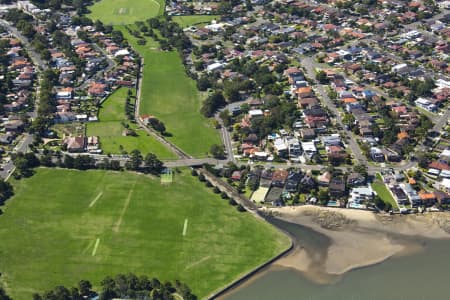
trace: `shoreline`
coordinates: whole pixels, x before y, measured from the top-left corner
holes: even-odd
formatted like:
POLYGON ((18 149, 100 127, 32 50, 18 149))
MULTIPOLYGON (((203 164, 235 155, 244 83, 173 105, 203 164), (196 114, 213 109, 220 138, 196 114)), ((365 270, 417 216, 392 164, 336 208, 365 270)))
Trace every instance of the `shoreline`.
POLYGON ((378 215, 372 212, 311 206, 303 206, 299 207, 288 207, 264 209, 262 211, 276 218, 295 224, 307 227, 316 232, 329 238, 331 242, 329 246, 324 250, 325 254, 320 257, 300 247, 294 250, 292 254, 278 260, 275 264, 283 267, 294 268, 313 280, 322 283, 326 282, 330 276, 338 276, 355 269, 375 265, 395 256, 412 254, 422 250, 423 246, 413 238, 418 237, 426 239, 448 239, 450 235, 439 222, 440 218, 433 218, 428 215, 416 216, 404 216, 378 215))
POLYGON ((319 284, 332 284, 340 280, 345 273, 358 269, 372 266, 382 263, 391 258, 407 255, 412 255, 424 250, 423 240, 432 239, 450 239, 450 214, 443 213, 418 215, 396 215, 378 214, 374 212, 349 209, 331 208, 306 205, 304 206, 291 206, 276 208, 261 208, 255 213, 259 215, 289 237, 292 242, 292 246, 279 255, 250 272, 237 279, 208 299, 224 299, 238 290, 245 287, 267 272, 278 270, 289 269, 297 271, 307 279, 319 284), (276 220, 289 224, 297 225, 304 231, 311 231, 301 235, 311 235, 324 238, 330 242, 325 245, 310 245, 309 241, 303 242, 283 225, 275 224, 276 220))

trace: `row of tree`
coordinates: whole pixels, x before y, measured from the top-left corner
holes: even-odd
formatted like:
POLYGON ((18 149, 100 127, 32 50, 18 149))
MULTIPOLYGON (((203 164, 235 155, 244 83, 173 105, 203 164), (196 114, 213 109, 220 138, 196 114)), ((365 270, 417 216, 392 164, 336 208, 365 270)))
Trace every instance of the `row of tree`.
MULTIPOLYGON (((14 192, 13 190, 13 186, 10 183, 3 180, 0 180, 0 206, 2 206, 6 200, 13 196, 14 192)), ((1 296, 1 289, 0 292, 0 300, 2 299, 1 296)), ((1 215, 1 211, 0 209, 0 213, 1 215)))
POLYGON ((56 110, 56 101, 54 91, 54 86, 58 83, 59 75, 58 71, 52 69, 48 69, 43 72, 41 81, 40 86, 40 92, 38 112, 38 117, 34 121, 31 128, 31 132, 41 137, 44 136, 47 130, 52 123, 53 119, 53 115, 56 110))
MULTIPOLYGON (((51 167, 56 167, 83 170, 94 169, 117 170, 123 170, 120 161, 112 159, 105 158, 101 161, 96 161, 92 156, 86 155, 79 155, 75 156, 67 155, 62 156, 61 152, 55 152, 45 151, 38 157, 32 152, 24 154, 20 153, 15 154, 12 156, 16 171, 13 175, 18 179, 25 177, 31 177, 34 173, 33 169, 40 166, 51 167)), ((130 156, 125 164, 125 169, 128 170, 159 175, 164 167, 163 162, 159 160, 155 154, 149 153, 144 157, 139 150, 135 150, 130 153, 130 156)), ((0 180, 0 205, 2 196, 5 193, 5 200, 11 195, 2 189, 1 182, 0 180)))
MULTIPOLYGON (((194 300, 198 298, 193 294, 187 285, 177 280, 174 283, 168 282, 161 283, 157 278, 150 279, 146 276, 137 276, 132 273, 127 274, 119 274, 113 278, 109 276, 103 279, 100 283, 101 288, 99 292, 92 290, 92 284, 86 280, 81 280, 77 287, 67 288, 63 286, 58 286, 51 290, 47 291, 42 294, 33 294, 33 300, 79 300, 92 298, 98 295, 100 300, 122 299, 153 300, 173 300, 180 297, 185 300, 194 300)), ((2 299, 0 290, 0 300, 2 299)), ((4 298, 6 300, 10 298, 4 298)))
POLYGON ((135 104, 134 101, 132 104, 131 99, 133 97, 131 89, 129 89, 127 93, 127 96, 125 102, 125 113, 127 117, 130 121, 134 120, 135 104))
MULTIPOLYGON (((241 212, 245 212, 246 210, 241 204, 237 203, 234 199, 229 197, 227 193, 223 192, 216 186, 215 186, 208 180, 206 178, 203 174, 198 172, 194 169, 193 169, 191 173, 192 176, 197 176, 200 182, 204 182, 206 186, 207 187, 212 188, 214 193, 219 194, 220 194, 221 198, 228 201, 228 202, 231 206, 235 206, 238 211, 241 212)), ((209 172, 211 168, 212 169, 210 165, 205 165, 205 167, 209 172)))

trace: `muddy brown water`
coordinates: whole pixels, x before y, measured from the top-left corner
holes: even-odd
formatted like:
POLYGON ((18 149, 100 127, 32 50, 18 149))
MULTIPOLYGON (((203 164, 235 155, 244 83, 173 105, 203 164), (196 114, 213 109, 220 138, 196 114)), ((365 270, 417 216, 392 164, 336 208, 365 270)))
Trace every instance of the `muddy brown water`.
MULTIPOLYGON (((376 299, 391 300, 409 300, 450 299, 450 240, 432 240, 421 238, 409 238, 420 245, 421 250, 412 254, 397 256, 375 265, 354 270, 339 276, 332 276, 320 273, 321 266, 331 242, 329 238, 309 228, 275 219, 270 219, 271 223, 290 234, 301 247, 314 257, 312 268, 309 272, 319 273, 324 279, 320 284, 317 280, 311 280, 311 274, 303 273, 296 270, 284 268, 274 265, 267 268, 220 298, 230 300, 252 299, 259 300, 271 299, 339 300, 376 299)), ((316 273, 312 277, 317 277, 316 273)))

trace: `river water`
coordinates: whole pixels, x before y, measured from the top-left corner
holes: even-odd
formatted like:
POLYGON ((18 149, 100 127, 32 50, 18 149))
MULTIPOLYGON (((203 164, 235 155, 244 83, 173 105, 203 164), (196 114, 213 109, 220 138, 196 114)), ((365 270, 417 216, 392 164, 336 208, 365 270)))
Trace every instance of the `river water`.
MULTIPOLYGON (((450 299, 450 240, 437 240, 415 239, 423 246, 422 250, 413 254, 390 258, 384 262, 373 266, 357 269, 340 276, 330 277, 327 284, 319 284, 308 279, 303 273, 290 269, 272 266, 227 294, 222 298, 228 300, 253 299, 257 300, 272 299, 289 299, 322 300, 326 299, 341 300, 377 299, 390 300, 409 300, 450 299)), ((276 220, 271 220, 274 224, 288 232, 308 251, 313 251, 316 255, 318 261, 322 259, 330 242, 327 237, 305 227, 276 220)))

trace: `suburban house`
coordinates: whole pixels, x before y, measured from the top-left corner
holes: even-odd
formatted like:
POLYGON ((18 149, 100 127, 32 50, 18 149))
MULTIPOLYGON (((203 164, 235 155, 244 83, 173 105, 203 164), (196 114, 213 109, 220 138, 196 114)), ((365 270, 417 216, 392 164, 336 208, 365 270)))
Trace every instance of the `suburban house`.
POLYGON ((366 208, 367 203, 372 202, 374 197, 374 193, 371 187, 367 186, 368 187, 356 187, 351 189, 350 193, 350 197, 347 206, 351 208, 366 208))
POLYGON ((67 151, 70 152, 85 152, 86 150, 86 138, 81 136, 77 136, 79 137, 68 137, 64 142, 67 147, 67 151))
POLYGON ((331 179, 329 186, 329 191, 330 197, 335 198, 339 198, 345 195, 346 188, 344 179, 341 177, 335 177, 331 179))

